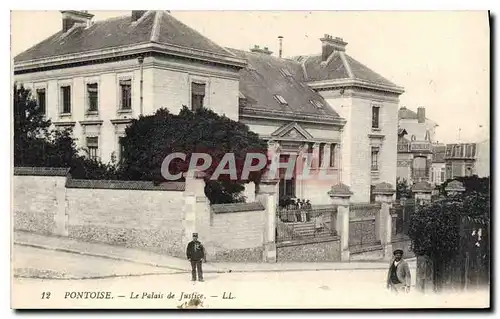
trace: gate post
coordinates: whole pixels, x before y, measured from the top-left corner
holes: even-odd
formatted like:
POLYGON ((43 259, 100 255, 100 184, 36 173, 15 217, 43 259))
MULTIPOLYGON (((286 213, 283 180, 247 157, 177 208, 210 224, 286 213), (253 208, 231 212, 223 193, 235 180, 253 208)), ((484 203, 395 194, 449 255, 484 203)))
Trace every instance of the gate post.
POLYGON ((394 201, 393 197, 395 193, 395 190, 392 185, 386 182, 375 185, 373 192, 375 196, 375 201, 381 204, 381 208, 376 217, 377 219, 376 225, 378 226, 378 232, 380 239, 384 252, 384 259, 389 260, 392 256, 392 217, 390 211, 392 207, 394 201))
POLYGON ((263 178, 259 184, 256 199, 265 207, 264 216, 264 227, 263 233, 264 237, 263 244, 264 242, 263 261, 266 262, 273 263, 277 262, 277 255, 275 238, 276 226, 277 192, 278 180, 276 179, 263 178))
POLYGON ((414 184, 413 185, 411 189, 411 190, 414 195, 416 205, 417 204, 421 204, 428 203, 431 201, 432 195, 432 186, 427 182, 419 182, 414 184))
POLYGON ((337 206, 337 226, 336 224, 337 231, 340 237, 341 261, 350 261, 349 240, 349 221, 350 219, 349 214, 350 198, 353 193, 352 193, 347 185, 340 183, 340 184, 332 186, 331 190, 328 193, 331 199, 332 204, 337 206))

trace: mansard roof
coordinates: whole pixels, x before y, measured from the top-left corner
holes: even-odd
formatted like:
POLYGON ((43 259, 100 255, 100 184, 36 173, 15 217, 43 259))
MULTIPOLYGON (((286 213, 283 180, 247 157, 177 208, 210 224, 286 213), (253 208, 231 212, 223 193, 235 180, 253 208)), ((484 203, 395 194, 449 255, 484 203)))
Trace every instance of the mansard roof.
POLYGON ((15 64, 53 58, 61 58, 78 54, 93 53, 101 51, 119 49, 141 45, 157 44, 175 51, 186 50, 192 55, 202 54, 219 57, 219 59, 230 58, 236 58, 233 54, 175 18, 166 11, 146 11, 141 18, 134 22, 130 15, 93 22, 89 27, 81 25, 76 26, 65 32, 61 30, 53 35, 16 56, 14 60, 15 64))

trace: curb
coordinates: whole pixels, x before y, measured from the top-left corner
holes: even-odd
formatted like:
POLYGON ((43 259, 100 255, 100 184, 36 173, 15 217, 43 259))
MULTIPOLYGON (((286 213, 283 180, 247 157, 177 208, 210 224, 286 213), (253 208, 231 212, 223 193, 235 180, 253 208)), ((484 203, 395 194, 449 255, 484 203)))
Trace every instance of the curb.
MULTIPOLYGON (((19 242, 14 242, 15 245, 30 247, 55 251, 102 258, 127 262, 161 268, 176 270, 178 272, 172 273, 153 273, 151 274, 147 273, 141 275, 153 275, 155 274, 160 275, 175 274, 188 273, 191 271, 186 268, 181 268, 148 262, 141 261, 120 257, 88 252, 84 252, 76 250, 64 248, 56 248, 44 245, 19 242)), ((204 270, 204 273, 258 273, 281 272, 292 272, 315 271, 340 271, 363 270, 377 270, 386 269, 387 265, 384 263, 378 266, 366 267, 337 268, 327 267, 317 268, 277 269, 234 269, 204 270)), ((140 275, 111 275, 109 276, 99 276, 86 278, 56 278, 60 280, 77 279, 100 279, 116 277, 137 276, 142 276, 140 275)), ((417 258, 410 258, 406 261, 412 261, 417 258)), ((20 278, 36 278, 34 277, 17 277, 20 278)))

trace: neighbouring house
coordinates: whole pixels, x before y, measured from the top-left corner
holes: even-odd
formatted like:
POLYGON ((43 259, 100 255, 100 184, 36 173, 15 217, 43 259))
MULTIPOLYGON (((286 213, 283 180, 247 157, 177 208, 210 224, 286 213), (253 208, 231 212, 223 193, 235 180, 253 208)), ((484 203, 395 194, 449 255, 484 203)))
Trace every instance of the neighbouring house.
POLYGON ((437 123, 425 117, 425 107, 419 107, 416 112, 405 107, 400 107, 398 114, 399 127, 398 132, 397 159, 397 177, 407 180, 410 185, 416 182, 431 182, 432 176, 432 145, 435 139, 435 131, 437 123))
MULTIPOLYGON (((278 153, 282 163, 294 158, 303 159, 306 153, 313 156, 311 171, 326 173, 327 179, 299 180, 294 172, 292 179, 285 179, 280 169, 279 195, 311 199, 314 204, 329 203, 328 189, 341 182, 351 188, 353 202, 369 202, 374 185, 385 182, 395 185, 396 178, 398 111, 399 97, 404 90, 357 61, 346 53, 347 42, 326 34, 318 44, 319 54, 286 58, 274 56, 267 48, 253 47, 250 52, 222 47, 176 19, 167 11, 143 11, 132 11, 131 15, 94 22, 93 15, 85 11, 62 11, 62 26, 60 31, 14 58, 14 76, 16 81, 30 88, 40 103, 46 106, 46 114, 56 127, 72 127, 78 146, 88 150, 88 154, 105 162, 120 158, 121 142, 126 127, 134 117, 151 114, 162 106, 176 113, 184 104, 194 109, 205 107, 244 123, 266 140, 278 153)), ((423 136, 417 140, 428 141, 423 136)))
POLYGON ((475 143, 463 143, 447 144, 445 154, 446 179, 452 179, 458 177, 463 177, 475 175, 479 177, 490 177, 490 140, 488 139, 481 142, 475 143))
POLYGON ((445 182, 446 178, 445 155, 446 146, 447 145, 443 144, 436 143, 432 145, 432 159, 431 174, 431 178, 430 183, 434 186, 438 186, 445 182))

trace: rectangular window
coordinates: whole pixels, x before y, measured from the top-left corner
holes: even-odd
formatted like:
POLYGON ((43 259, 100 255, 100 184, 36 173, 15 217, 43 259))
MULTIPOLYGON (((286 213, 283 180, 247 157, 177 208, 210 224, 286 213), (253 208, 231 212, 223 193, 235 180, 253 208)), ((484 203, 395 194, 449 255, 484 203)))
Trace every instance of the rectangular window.
POLYGON ((372 147, 371 152, 371 170, 374 171, 378 171, 379 167, 378 166, 379 147, 372 147))
POLYGON ((441 181, 441 183, 445 182, 445 169, 441 169, 440 175, 441 181))
POLYGON ((119 84, 120 86, 120 109, 123 110, 131 110, 132 106, 132 91, 131 80, 120 80, 119 84))
POLYGON ((323 167, 324 157, 324 152, 325 144, 321 143, 319 146, 319 167, 323 167))
POLYGON ((38 88, 36 92, 37 94, 37 98, 38 106, 41 112, 45 114, 46 112, 46 90, 43 88, 39 89, 38 88))
POLYGON ((336 163, 335 161, 336 153, 336 144, 330 144, 330 167, 335 167, 336 163))
POLYGON ((197 83, 193 83, 195 82, 191 83, 191 106, 193 111, 195 111, 204 107, 204 101, 206 89, 206 85, 205 84, 197 83))
POLYGON ((379 124, 380 108, 379 106, 373 106, 372 109, 372 128, 379 128, 379 124))
POLYGON ((87 137, 86 139, 87 147, 90 159, 94 160, 98 159, 98 137, 87 137))
POLYGON ((62 113, 65 114, 70 114, 71 112, 71 88, 68 84, 68 86, 61 86, 61 93, 62 109, 62 113))
POLYGON ((96 83, 90 83, 92 84, 87 84, 87 88, 88 106, 88 111, 91 112, 97 112, 98 110, 98 84, 96 83))

